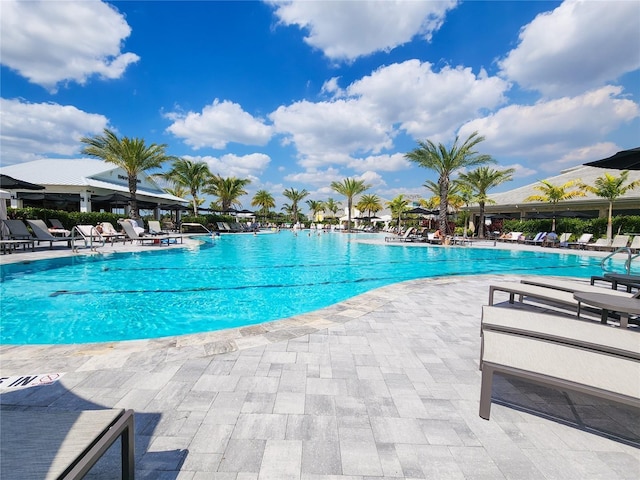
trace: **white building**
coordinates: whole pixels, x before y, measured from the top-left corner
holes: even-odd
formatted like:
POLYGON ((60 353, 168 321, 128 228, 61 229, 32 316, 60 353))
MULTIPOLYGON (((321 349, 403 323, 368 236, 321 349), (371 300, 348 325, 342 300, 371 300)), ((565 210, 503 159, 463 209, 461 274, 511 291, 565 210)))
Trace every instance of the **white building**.
MULTIPOLYGON (((115 194, 129 195, 128 178, 126 171, 112 164, 100 160, 84 159, 43 159, 0 168, 0 173, 32 183, 44 186, 44 190, 35 191, 29 190, 11 190, 11 207, 20 208, 28 204, 32 205, 39 200, 43 202, 56 205, 56 208, 82 212, 103 211, 110 211, 114 208, 125 208, 125 203, 118 203, 113 200, 99 198, 115 194)), ((141 173, 138 177, 136 196, 140 208, 151 209, 156 211, 169 204, 186 204, 187 200, 166 193, 145 173, 141 173)))
MULTIPOLYGON (((607 217, 609 204, 608 200, 588 192, 585 196, 559 202, 555 207, 555 212, 553 206, 547 202, 537 202, 525 201, 525 199, 533 195, 543 195, 535 187, 540 185, 540 181, 508 191, 489 195, 490 202, 485 205, 485 215, 510 214, 517 218, 535 217, 537 214, 571 212, 578 212, 593 217, 607 217)), ((606 172, 615 177, 620 177, 620 170, 598 168, 583 165, 562 171, 559 175, 544 179, 553 185, 560 186, 572 180, 593 186, 597 177, 603 177, 606 172)), ((616 200, 613 207, 614 214, 631 215, 640 215, 640 187, 628 192, 616 200)), ((640 171, 629 171, 628 182, 640 179, 640 171)), ((478 214, 480 208, 476 205, 470 208, 471 212, 478 214)), ((576 185, 571 190, 577 189, 576 185)))

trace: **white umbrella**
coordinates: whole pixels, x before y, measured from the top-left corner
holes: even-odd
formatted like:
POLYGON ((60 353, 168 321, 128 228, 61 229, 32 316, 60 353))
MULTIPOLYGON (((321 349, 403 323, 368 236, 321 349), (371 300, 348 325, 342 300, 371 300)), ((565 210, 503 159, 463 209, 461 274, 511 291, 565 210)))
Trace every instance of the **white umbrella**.
MULTIPOLYGON (((4 190, 0 190, 0 220, 7 220, 7 212, 6 201, 11 198, 10 193, 4 190)), ((10 232, 3 222, 0 226, 0 232, 2 237, 8 236, 10 232)))

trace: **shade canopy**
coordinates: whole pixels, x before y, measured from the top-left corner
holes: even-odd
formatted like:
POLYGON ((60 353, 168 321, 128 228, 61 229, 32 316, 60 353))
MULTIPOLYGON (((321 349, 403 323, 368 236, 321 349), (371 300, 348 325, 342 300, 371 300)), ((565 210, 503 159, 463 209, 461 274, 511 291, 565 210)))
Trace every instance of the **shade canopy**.
POLYGON ((117 204, 121 204, 125 205, 129 203, 130 199, 130 195, 122 193, 114 193, 100 196, 93 196, 91 199, 92 202, 101 203, 101 202, 108 203, 113 205, 117 204))
POLYGON ((622 170, 640 170, 640 146, 632 149, 620 151, 610 157, 596 161, 591 162, 584 164, 587 166, 603 168, 608 168, 622 170))
POLYGON ((439 214, 439 210, 438 209, 430 210, 420 207, 416 207, 403 213, 407 214, 430 215, 435 215, 439 214))
POLYGON ((20 180, 4 174, 0 174, 0 188, 12 190, 44 190, 46 187, 21 180, 20 180))

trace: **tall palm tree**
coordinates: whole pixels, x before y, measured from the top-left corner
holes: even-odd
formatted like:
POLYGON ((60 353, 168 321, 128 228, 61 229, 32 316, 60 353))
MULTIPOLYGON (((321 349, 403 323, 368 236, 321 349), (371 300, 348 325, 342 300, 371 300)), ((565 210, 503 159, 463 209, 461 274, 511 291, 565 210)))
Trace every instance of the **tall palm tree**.
POLYGON ((215 202, 216 208, 220 208, 220 210, 224 212, 229 210, 233 206, 242 206, 241 202, 237 199, 248 192, 243 188, 252 182, 248 179, 241 179, 234 177, 230 177, 224 178, 219 175, 213 175, 208 186, 203 191, 208 194, 218 197, 218 200, 215 202))
POLYGON ((331 212, 333 218, 335 218, 335 216, 337 212, 340 208, 341 204, 340 202, 336 202, 333 198, 329 197, 324 203, 325 209, 325 211, 331 212))
POLYGON ((291 188, 284 190, 283 195, 291 201, 291 205, 288 207, 290 208, 294 223, 297 224, 298 222, 298 205, 303 199, 309 195, 309 192, 305 189, 299 191, 291 188))
POLYGON ((447 149, 443 144, 435 145, 431 140, 418 141, 418 148, 404 155, 406 158, 425 168, 435 171, 439 176, 438 181, 440 201, 439 210, 439 224, 441 232, 448 232, 447 212, 448 208, 448 198, 451 174, 456 170, 495 162, 490 155, 478 154, 474 147, 485 139, 483 136, 478 136, 478 132, 473 132, 462 145, 458 146, 459 139, 457 135, 451 148, 447 149))
POLYGON ((173 162, 171 170, 158 176, 174 184, 187 188, 192 197, 193 214, 198 215, 197 207, 202 203, 199 197, 199 192, 212 180, 212 175, 207 164, 203 162, 194 161, 187 159, 178 158, 173 162))
POLYGON ((260 206, 260 211, 266 221, 266 219, 269 213, 269 209, 275 207, 275 202, 274 198, 268 191, 264 190, 258 190, 254 195, 250 204, 255 207, 260 206))
POLYGON ((312 200, 307 200, 306 203, 309 207, 311 213, 311 217, 316 221, 317 221, 317 215, 325 210, 324 202, 320 201, 312 200))
POLYGON ((331 188, 338 193, 345 196, 347 198, 348 210, 347 216, 348 220, 347 225, 347 232, 349 232, 351 228, 351 219, 353 200, 355 196, 367 190, 370 186, 365 184, 363 180, 358 180, 351 178, 347 178, 340 182, 335 181, 331 183, 331 188))
POLYGON ((487 192, 491 189, 507 181, 511 181, 515 172, 514 168, 499 170, 495 170, 487 166, 482 166, 470 172, 459 175, 459 180, 470 187, 474 196, 474 200, 478 202, 479 206, 479 221, 478 238, 484 238, 485 204, 494 202, 488 198, 487 192))
POLYGON ((568 190, 575 186, 580 186, 582 182, 578 179, 566 182, 562 185, 556 186, 545 180, 541 180, 539 185, 535 185, 533 188, 541 192, 541 195, 532 195, 524 199, 525 202, 530 202, 534 201, 543 202, 547 202, 551 204, 553 208, 553 214, 552 231, 555 231, 556 222, 555 211, 558 202, 571 199, 577 197, 584 197, 585 193, 580 189, 568 190))
POLYGON ((383 209, 380 197, 374 194, 363 194, 359 200, 356 206, 356 208, 362 212, 368 212, 368 215, 370 218, 372 214, 374 214, 383 209))
POLYGON ((391 211, 392 217, 397 216, 398 220, 398 229, 400 229, 400 226, 402 214, 407 208, 409 204, 409 200, 405 198, 403 194, 400 194, 386 204, 391 211))
POLYGON ((607 228, 607 241, 611 244, 612 238, 612 210, 613 204, 617 198, 634 189, 640 185, 640 180, 633 181, 624 186, 628 179, 629 171, 622 171, 618 177, 605 172, 603 176, 596 178, 593 186, 584 184, 580 184, 583 189, 609 201, 608 219, 607 228))
POLYGON ((136 194, 137 190, 138 175, 149 170, 161 167, 163 163, 177 158, 166 154, 167 144, 152 144, 147 146, 143 139, 124 137, 120 138, 112 131, 105 128, 103 134, 92 137, 83 137, 79 140, 86 145, 82 150, 83 154, 98 158, 122 168, 127 173, 129 191, 131 198, 130 216, 135 219, 139 217, 139 212, 136 194))

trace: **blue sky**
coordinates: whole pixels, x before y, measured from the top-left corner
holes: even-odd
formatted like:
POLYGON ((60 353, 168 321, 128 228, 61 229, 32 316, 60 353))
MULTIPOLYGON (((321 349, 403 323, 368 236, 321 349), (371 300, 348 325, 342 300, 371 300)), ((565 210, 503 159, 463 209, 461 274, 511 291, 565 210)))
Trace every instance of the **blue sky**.
POLYGON ((1 76, 0 141, 2 166, 43 158, 81 158, 79 137, 95 135, 108 127, 123 136, 144 138, 147 143, 167 143, 169 154, 208 162, 212 173, 251 179, 249 194, 241 199, 245 208, 258 188, 272 192, 280 208, 285 188, 307 189, 312 200, 341 199, 328 185, 348 177, 363 179, 374 193, 388 200, 401 193, 415 199, 428 196, 424 180, 437 180, 434 173, 407 162, 403 155, 425 139, 450 146, 457 134, 464 140, 474 130, 487 138, 478 148, 498 161, 495 168, 516 168, 515 180, 494 191, 503 191, 558 174, 561 170, 640 145, 640 1, 577 2, 517 1, 322 1, 280 2, 152 1, 0 1, 0 44, 1 76))

